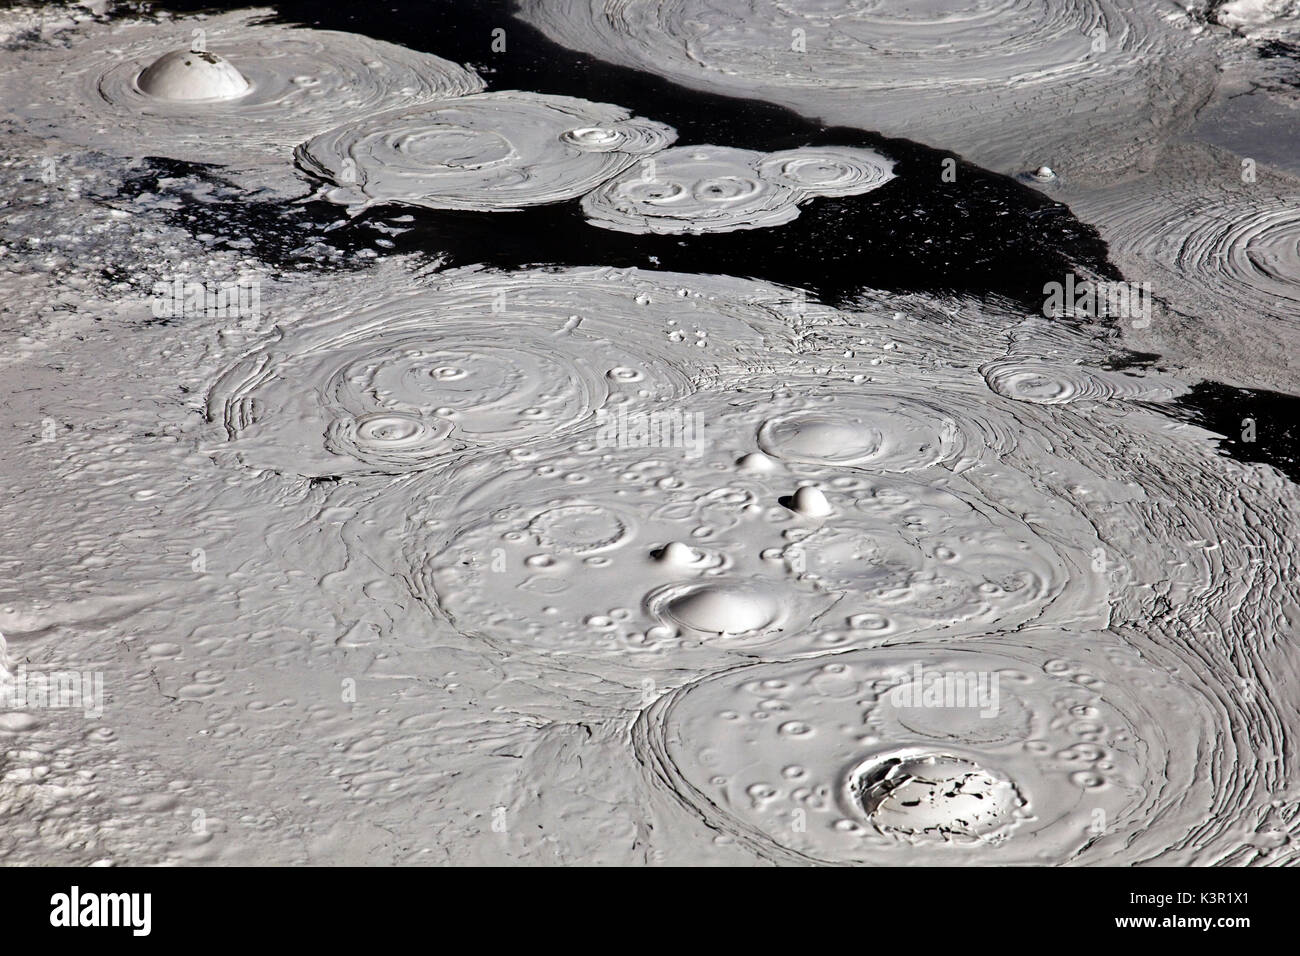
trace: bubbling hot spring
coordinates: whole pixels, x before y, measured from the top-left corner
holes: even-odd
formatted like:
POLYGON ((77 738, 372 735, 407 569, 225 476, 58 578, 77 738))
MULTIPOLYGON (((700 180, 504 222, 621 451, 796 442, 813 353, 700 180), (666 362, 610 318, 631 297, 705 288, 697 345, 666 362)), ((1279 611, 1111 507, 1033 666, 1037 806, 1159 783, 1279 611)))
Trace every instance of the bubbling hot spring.
MULTIPOLYGON (((1293 580, 1300 501, 1280 475, 1220 458, 1211 435, 1173 422, 1160 407, 1182 387, 1167 376, 1107 371, 1094 341, 994 302, 865 293, 854 308, 809 307, 797 290, 723 276, 586 268, 494 272, 476 266, 419 278, 376 268, 358 297, 296 298, 286 282, 273 333, 248 343, 209 384, 204 448, 225 480, 355 492, 345 563, 381 568, 438 641, 454 639, 537 674, 567 714, 597 689, 630 726, 646 813, 687 830, 700 821, 764 861, 866 863, 1250 863, 1289 841, 1260 835, 1294 785, 1285 760, 1296 726, 1281 702, 1295 695, 1282 582, 1293 580)), ((354 213, 376 202, 494 213, 571 200, 598 229, 671 236, 781 227, 813 197, 863 195, 893 179, 893 161, 871 150, 816 146, 772 152, 676 142, 676 130, 616 105, 525 91, 492 91, 457 63, 344 34, 254 26, 217 17, 223 55, 165 45, 155 31, 126 29, 119 65, 82 67, 62 87, 44 74, 3 78, 5 92, 79 116, 70 133, 117 145, 158 140, 178 158, 296 153, 297 164, 354 213)), ((1011 104, 1078 102, 1097 75, 1079 33, 1111 19, 1056 2, 1022 25, 1011 2, 982 4, 971 25, 937 18, 961 40, 935 74, 927 19, 859 11, 840 21, 763 2, 758 26, 702 0, 653 9, 633 0, 618 18, 587 22, 604 0, 573 0, 527 14, 558 37, 591 37, 626 61, 650 55, 626 43, 636 22, 663 23, 661 72, 699 75, 671 46, 694 10, 709 29, 694 52, 722 84, 743 77, 802 99, 839 103, 846 76, 921 104, 1006 83, 999 70, 1023 70, 1011 104), (750 36, 775 22, 826 25, 844 39, 820 73, 790 70, 750 36), (913 55, 895 76, 873 52, 881 41, 913 55), (994 64, 984 53, 989 33, 1006 37, 1011 57, 994 64)), ((1294 293, 1295 216, 1267 197, 1218 215, 1208 239, 1160 254, 1273 308, 1294 293)), ((1160 26, 1103 5, 1127 30, 1097 95, 1112 99, 1144 49, 1179 46, 1160 26)), ((1022 178, 1047 186, 1058 176, 1042 164, 1022 178)))

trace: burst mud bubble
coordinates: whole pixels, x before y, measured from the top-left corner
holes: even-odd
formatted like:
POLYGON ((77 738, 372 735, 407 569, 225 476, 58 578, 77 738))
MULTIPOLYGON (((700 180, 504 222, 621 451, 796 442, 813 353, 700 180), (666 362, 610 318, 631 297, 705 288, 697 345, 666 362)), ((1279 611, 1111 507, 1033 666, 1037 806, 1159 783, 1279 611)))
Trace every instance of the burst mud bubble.
POLYGON ((996 842, 1017 825, 1024 799, 1010 781, 970 760, 943 753, 906 751, 872 759, 852 773, 847 787, 877 832, 908 840, 930 840, 942 842, 996 842))
MULTIPOLYGON (((1153 665, 1114 634, 1061 632, 1034 628, 1015 638, 999 634, 957 649, 923 642, 802 662, 742 667, 680 689, 654 704, 635 726, 634 739, 656 785, 683 796, 708 825, 774 862, 955 865, 1153 862, 1232 848, 1234 821, 1218 815, 1223 779, 1200 763, 1209 753, 1217 770, 1227 770, 1246 743, 1204 688, 1180 680, 1174 667, 1153 665)), ((1239 811, 1266 809, 1270 798, 1259 782, 1240 781, 1231 796, 1239 811)))

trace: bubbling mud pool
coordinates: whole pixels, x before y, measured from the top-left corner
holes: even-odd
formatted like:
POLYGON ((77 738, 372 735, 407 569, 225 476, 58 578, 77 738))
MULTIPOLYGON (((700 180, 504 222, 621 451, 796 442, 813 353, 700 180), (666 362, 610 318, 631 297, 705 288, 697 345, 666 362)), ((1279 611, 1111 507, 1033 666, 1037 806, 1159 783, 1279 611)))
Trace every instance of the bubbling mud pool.
POLYGON ((496 274, 470 269, 447 274, 429 289, 382 296, 363 311, 345 304, 291 328, 278 340, 256 348, 228 370, 208 396, 208 419, 221 423, 241 458, 253 465, 316 477, 366 470, 397 473, 425 468, 459 452, 512 446, 570 430, 598 414, 674 401, 728 367, 739 367, 790 333, 773 313, 721 294, 708 283, 693 289, 663 283, 655 275, 596 269, 496 274))
POLYGON ((1145 658, 1114 634, 1032 629, 1013 640, 994 634, 969 647, 938 647, 930 642, 834 655, 819 661, 741 667, 665 696, 644 715, 633 736, 660 784, 691 803, 711 822, 775 861, 875 864, 1019 864, 1103 861, 1114 864, 1155 858, 1187 840, 1202 847, 1223 839, 1227 821, 1202 829, 1219 796, 1213 784, 1238 756, 1232 747, 1214 754, 1211 773, 1201 762, 1216 741, 1234 741, 1216 701, 1145 658), (956 698, 949 688, 971 688, 969 698, 956 698))
MULTIPOLYGON (((850 314, 822 308, 797 312, 799 334, 738 378, 734 368, 674 399, 597 415, 562 441, 542 437, 510 450, 443 461, 385 496, 362 535, 372 556, 401 576, 433 619, 543 674, 558 692, 579 697, 620 684, 642 700, 632 738, 664 796, 762 858, 781 862, 930 863, 1219 862, 1261 860, 1277 850, 1278 792, 1288 793, 1284 699, 1296 677, 1284 635, 1295 606, 1284 593, 1297 500, 1286 481, 1242 481, 1242 466, 1216 456, 1204 432, 1171 423, 1151 402, 1169 394, 1168 379, 1097 374, 1112 387, 1084 389, 1070 357, 1085 358, 1085 341, 1057 324, 1003 314, 996 382, 1033 380, 1033 388, 993 390, 975 341, 900 341, 902 299, 850 314), (898 702, 894 689, 910 681, 920 702, 932 683, 964 687, 978 706, 898 702), (879 334, 896 348, 871 347, 879 334)), ((782 289, 732 280, 734 302, 779 304, 782 289)), ((969 331, 998 321, 996 310, 965 307, 969 331)), ((654 275, 689 291, 699 277, 654 275)))
POLYGON ((95 30, 66 47, 38 51, 35 63, 0 67, 0 99, 9 115, 20 115, 30 128, 43 126, 62 139, 83 144, 199 162, 282 164, 295 145, 341 121, 367 112, 478 92, 485 85, 473 71, 438 57, 354 34, 256 24, 248 14, 229 14, 198 21, 202 25, 166 27, 149 23, 125 23, 95 30))
POLYGON ((1175 2, 1147 4, 1138 9, 1104 0, 977 0, 896 5, 876 1, 784 4, 778 0, 527 0, 520 15, 559 44, 612 62, 663 75, 688 86, 782 103, 806 115, 949 145, 984 165, 1005 173, 1038 169, 1045 161, 1077 176, 1100 177, 1150 157, 1165 129, 1175 129, 1191 115, 1207 85, 1194 40, 1200 26, 1175 2), (1042 117, 1072 115, 1072 125, 1087 114, 1088 131, 1056 129, 1042 117))
POLYGON ((532 205, 552 203, 579 196, 671 143, 676 133, 665 125, 637 117, 614 105, 517 91, 483 93, 405 111, 375 115, 317 136, 297 149, 299 167, 338 186, 325 195, 358 211, 371 203, 393 202, 447 209, 510 211, 532 205))
MULTIPOLYGON (((96 159, 93 195, 62 189, 53 210, 17 218, 0 257, 8 310, 50 298, 8 357, 19 440, 4 452, 25 480, 0 522, 20 560, 0 601, 0 667, 81 658, 109 670, 112 725, 87 728, 41 713, 0 714, 0 857, 8 860, 813 863, 836 864, 1276 864, 1293 862, 1300 801, 1295 776, 1297 490, 1275 470, 1222 457, 1218 437, 1171 414, 1192 383, 1172 370, 1126 364, 1104 322, 1047 319, 1030 303, 923 288, 904 295, 855 289, 824 305, 808 289, 719 273, 689 242, 793 230, 843 214, 845 242, 859 227, 836 199, 894 192, 903 211, 919 180, 882 150, 787 141, 744 149, 677 133, 651 110, 527 90, 486 92, 468 67, 362 38, 220 17, 204 20, 213 59, 196 58, 187 29, 119 23, 94 41, 132 51, 111 67, 83 60, 65 88, 41 71, 0 80, 53 111, 39 122, 77 142, 82 79, 107 76, 121 128, 92 130, 95 143, 132 153, 160 115, 178 124, 178 156, 206 136, 212 157, 253 168, 299 143, 297 161, 343 206, 406 205, 391 234, 431 207, 456 215, 556 204, 588 241, 650 236, 681 245, 678 270, 537 266, 577 254, 516 255, 508 271, 374 251, 348 271, 261 269, 264 314, 151 316, 148 302, 57 263, 67 249, 97 264, 160 254, 169 268, 257 266, 255 228, 246 258, 156 218, 170 197, 130 205, 110 187, 119 165, 96 159), (297 54, 357 68, 337 90, 335 65, 269 104, 244 143, 222 126, 297 54), (178 847, 157 835, 197 804, 229 824, 178 847), (56 254, 22 238, 62 215, 56 254), (199 738, 216 771, 193 760, 199 738)), ((754 4, 764 17, 738 25, 722 5, 647 35, 636 3, 611 28, 650 44, 682 42, 712 83, 796 84, 838 98, 851 73, 904 110, 949 98, 1005 111, 1118 97, 1140 59, 1183 49, 1190 25, 1095 4, 982 4, 909 18, 870 4, 800 9, 754 4), (776 77, 752 21, 833 40, 826 74, 776 77), (1094 28, 1108 32, 1111 60, 1089 46, 1094 28), (1001 57, 974 42, 982 34, 1004 37, 1001 57)), ((1295 250, 1283 203, 1254 194, 1196 210, 1209 220, 1168 268, 1268 309, 1290 300, 1295 250)), ((1094 156, 1129 157, 1182 114, 1172 99, 1138 135, 1097 144, 1094 156)), ((1063 175, 1030 177, 1036 187, 1068 189, 1079 169, 1039 155, 1063 175)), ((1168 231, 1132 202, 1133 244, 1168 231)), ((1162 60, 1141 83, 1145 95, 1183 68, 1162 60)), ((47 67, 93 45, 30 51, 47 67)))

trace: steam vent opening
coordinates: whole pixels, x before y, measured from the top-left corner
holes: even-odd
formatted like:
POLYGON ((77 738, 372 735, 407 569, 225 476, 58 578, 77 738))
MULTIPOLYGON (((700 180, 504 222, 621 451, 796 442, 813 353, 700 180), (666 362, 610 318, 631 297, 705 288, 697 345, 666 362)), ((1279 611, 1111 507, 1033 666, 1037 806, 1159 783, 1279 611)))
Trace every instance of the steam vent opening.
POLYGON ((247 79, 227 60, 213 53, 188 50, 166 53, 139 74, 137 85, 142 92, 161 99, 176 101, 198 101, 234 99, 246 95, 252 88, 247 79))

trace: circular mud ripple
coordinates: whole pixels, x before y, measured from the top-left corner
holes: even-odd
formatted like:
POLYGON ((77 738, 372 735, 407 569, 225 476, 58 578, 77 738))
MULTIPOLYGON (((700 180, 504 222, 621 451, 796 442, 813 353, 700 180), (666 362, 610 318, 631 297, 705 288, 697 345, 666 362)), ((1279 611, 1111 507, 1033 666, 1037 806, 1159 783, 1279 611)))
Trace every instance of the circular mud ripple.
POLYGON ((1088 211, 1091 216, 1107 224, 1105 235, 1118 261, 1138 260, 1126 269, 1147 279, 1160 296, 1181 308, 1213 315, 1240 316, 1252 322, 1262 317, 1294 326, 1300 313, 1300 197, 1286 194, 1269 194, 1265 184, 1241 185, 1205 179, 1203 172, 1176 173, 1181 189, 1168 189, 1155 198, 1143 191, 1141 203, 1135 189, 1120 190, 1088 211))
MULTIPOLYGON (((629 441, 616 420, 587 426, 562 440, 455 462, 431 472, 410 492, 417 503, 402 537, 413 588, 420 599, 460 629, 506 648, 544 653, 552 663, 601 661, 603 666, 645 672, 694 666, 712 670, 742 656, 803 656, 856 645, 874 645, 939 631, 956 638, 983 634, 989 627, 1051 617, 1092 618, 1106 595, 1106 578, 1088 572, 1093 528, 1085 517, 1034 492, 1028 484, 999 487, 1062 534, 1049 538, 960 476, 939 468, 922 481, 839 463, 786 462, 768 457, 769 467, 755 468, 754 420, 794 406, 773 396, 708 391, 636 413, 667 416, 642 434, 657 437, 654 445, 629 441), (801 492, 813 493, 827 508, 794 508, 801 492), (1072 548, 1060 545, 1067 528, 1075 536, 1072 548)), ((970 443, 965 452, 987 454, 987 448, 970 443)))
POLYGON ((1009 82, 1032 83, 1098 72, 1089 59, 1091 32, 1107 25, 1103 4, 1073 1, 1038 3, 1021 0, 971 0, 956 4, 942 0, 899 7, 885 2, 788 3, 781 0, 753 0, 739 5, 721 0, 563 0, 558 4, 528 3, 530 16, 570 39, 593 29, 639 58, 661 57, 661 68, 676 69, 684 66, 790 86, 895 89, 976 85, 986 87, 1009 82), (795 30, 803 30, 808 56, 794 48, 795 30))
POLYGON ((959 646, 920 644, 827 656, 813 660, 742 667, 672 692, 641 715, 633 739, 658 783, 686 800, 714 830, 741 840, 769 860, 864 864, 959 865, 1137 861, 1189 840, 1207 843, 1233 822, 1214 818, 1218 779, 1212 769, 1233 759, 1233 737, 1214 701, 1164 667, 1154 666, 1112 634, 1036 629, 1016 637, 998 636, 959 646))
POLYGON ((977 162, 1007 172, 1051 164, 1078 179, 1098 179, 1155 147, 1163 130, 1195 112, 1205 85, 1196 76, 1213 54, 1198 49, 1192 17, 1173 2, 1135 8, 1110 0, 931 0, 903 5, 880 0, 816 3, 759 0, 525 0, 520 16, 565 47, 710 91, 777 102, 829 124, 841 123, 956 148, 977 162), (1091 116, 1087 133, 1054 129, 1040 120, 1046 114, 1091 116))
POLYGON ((713 146, 688 146, 666 150, 587 194, 580 205, 592 225, 626 233, 680 234, 718 233, 777 226, 799 216, 799 204, 817 195, 842 196, 872 191, 893 178, 892 163, 871 150, 842 147, 813 147, 768 154, 750 150, 713 146))
POLYGON ((1219 295, 1229 295, 1241 305, 1289 318, 1293 323, 1300 314, 1300 207, 1294 197, 1241 207, 1220 206, 1202 209, 1194 222, 1166 220, 1166 229, 1142 239, 1148 247, 1156 243, 1176 249, 1174 261, 1178 270, 1205 288, 1219 295))
POLYGON ((490 92, 357 119, 308 141, 295 151, 299 167, 335 186, 326 197, 357 210, 373 203, 394 202, 440 209, 507 211, 574 198, 585 193, 643 158, 668 146, 677 134, 668 126, 631 115, 621 107, 569 97, 514 91, 490 92))
POLYGON ((354 418, 340 418, 331 423, 326 435, 326 447, 335 452, 381 469, 403 470, 447 451, 449 446, 448 439, 453 426, 449 419, 423 418, 416 414, 398 411, 363 414, 354 418))
POLYGON ((248 465, 320 477, 358 471, 397 472, 424 469, 459 451, 513 445, 552 436, 608 412, 612 421, 641 405, 683 396, 747 350, 755 356, 785 333, 776 317, 758 307, 714 301, 708 293, 668 285, 652 275, 588 269, 496 274, 471 269, 443 274, 431 288, 388 292, 357 308, 333 301, 301 323, 286 322, 279 337, 251 351, 222 374, 208 394, 208 419, 223 424, 232 447, 248 465))
POLYGON ((171 25, 132 22, 78 41, 67 49, 47 51, 0 75, 2 101, 29 119, 46 124, 61 138, 93 145, 106 144, 138 156, 143 152, 193 162, 284 161, 293 145, 352 116, 480 91, 484 84, 473 71, 441 58, 351 33, 251 23, 249 16, 233 14, 171 25), (141 75, 167 53, 195 59, 205 54, 189 52, 197 32, 209 51, 246 80, 247 90, 240 95, 227 83, 222 98, 192 99, 152 95, 140 86, 141 75))
POLYGON ((984 364, 980 369, 989 387, 998 394, 1014 400, 1046 405, 1066 404, 1079 401, 1104 401, 1114 399, 1166 400, 1172 396, 1171 390, 1150 379, 1063 363, 1022 357, 1012 357, 984 364))
MULTIPOLYGON (((1282 475, 1218 457, 1211 436, 1137 403, 1079 401, 1056 406, 991 392, 975 366, 944 359, 943 327, 929 322, 917 337, 902 313, 854 316, 852 327, 817 309, 797 310, 798 341, 714 370, 710 386, 670 401, 621 405, 563 436, 478 456, 449 459, 385 497, 371 522, 384 533, 373 549, 435 616, 577 693, 662 686, 762 660, 761 679, 817 686, 817 695, 740 699, 727 671, 652 706, 637 725, 638 745, 668 795, 697 809, 713 828, 774 860, 844 862, 1251 862, 1285 858, 1288 822, 1273 802, 1292 800, 1284 764, 1296 681, 1288 662, 1297 499, 1282 475), (925 700, 930 671, 998 675, 1002 697, 989 717, 969 707, 912 706, 885 693, 907 684, 925 700), (853 424, 881 411, 896 454, 873 463, 874 439, 839 462, 819 428, 828 419, 853 424), (848 662, 863 672, 838 691, 818 669, 848 662), (930 451, 938 411, 958 429, 930 451), (972 815, 966 795, 988 798, 992 813, 972 815), (887 334, 895 348, 868 351, 887 334), (632 412, 666 416, 654 425, 632 412)), ((1065 355, 1057 324, 1008 316, 1014 346, 1024 354, 1065 355)), ((731 283, 732 296, 781 324, 760 283, 731 283)), ((679 322, 687 344, 712 324, 679 322)), ((622 365, 606 378, 629 383, 639 378, 622 365)))
POLYGON ((980 428, 979 419, 963 413, 966 404, 946 405, 909 393, 910 389, 862 386, 849 391, 797 390, 772 402, 778 408, 783 405, 796 410, 768 417, 757 430, 757 446, 770 456, 790 462, 832 466, 854 466, 886 472, 907 472, 982 457, 989 442, 994 450, 1005 449, 1013 443, 1012 436, 980 428))
POLYGON ((804 191, 812 195, 831 196, 857 195, 877 189, 893 178, 893 163, 873 150, 860 148, 815 146, 770 153, 758 163, 758 169, 764 177, 804 191))

